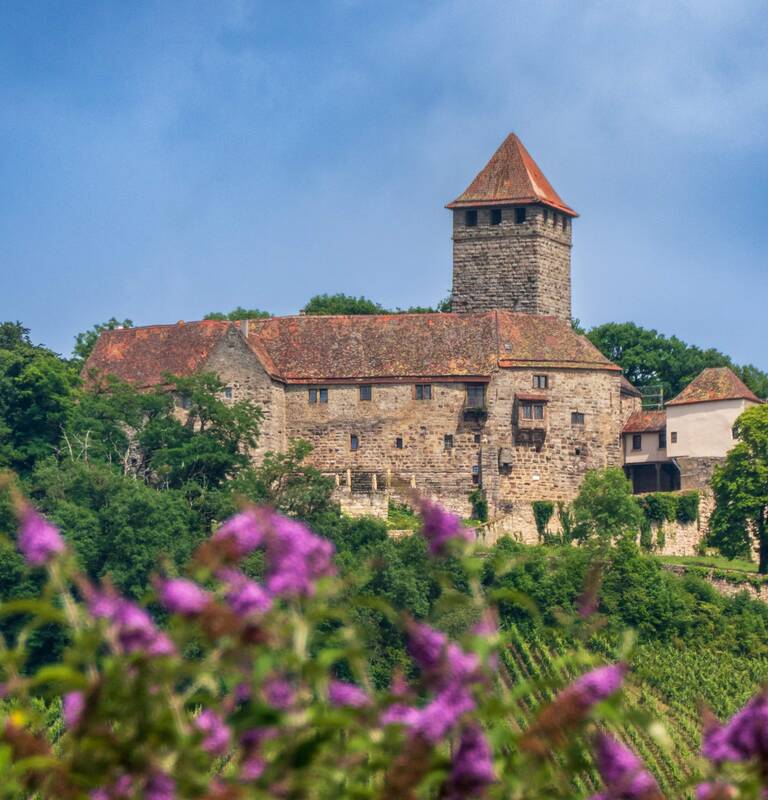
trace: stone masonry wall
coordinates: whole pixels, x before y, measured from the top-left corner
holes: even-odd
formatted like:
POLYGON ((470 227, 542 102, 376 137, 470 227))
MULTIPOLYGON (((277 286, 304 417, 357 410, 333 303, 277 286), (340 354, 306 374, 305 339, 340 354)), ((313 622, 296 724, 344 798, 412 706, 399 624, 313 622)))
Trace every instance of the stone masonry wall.
POLYGON ((285 410, 285 399, 283 385, 273 380, 266 372, 258 359, 237 330, 233 329, 227 335, 216 347, 205 365, 206 370, 215 372, 225 384, 232 389, 232 402, 248 398, 261 407, 263 414, 258 445, 253 454, 255 460, 259 462, 267 451, 283 451, 287 445, 285 410))
POLYGON ((502 222, 498 225, 490 225, 491 209, 478 209, 478 226, 466 227, 465 208, 453 211, 453 310, 459 312, 476 312, 500 308, 523 313, 554 316, 571 320, 571 275, 570 271, 571 219, 543 206, 526 206, 526 222, 515 223, 515 207, 502 207, 502 222))

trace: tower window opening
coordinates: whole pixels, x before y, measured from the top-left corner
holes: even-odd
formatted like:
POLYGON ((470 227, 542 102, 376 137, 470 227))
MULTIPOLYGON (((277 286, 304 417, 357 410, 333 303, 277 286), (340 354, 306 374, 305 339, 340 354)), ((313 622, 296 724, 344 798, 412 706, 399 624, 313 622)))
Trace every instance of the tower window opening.
POLYGON ((678 436, 677 432, 672 432, 671 435, 671 442, 673 443, 677 443, 678 441, 678 436))
POLYGON ((359 397, 360 401, 371 401, 372 397, 372 385, 361 385, 359 388, 359 397))
POLYGON ((359 448, 359 437, 355 434, 350 434, 350 451, 357 451, 359 448))
POLYGON ((516 224, 520 224, 525 223, 526 219, 526 207, 520 208, 515 208, 515 220, 516 224))
POLYGON ((449 434, 444 434, 444 449, 449 450, 453 449, 454 443, 453 435, 449 434))
POLYGON ((534 389, 548 389, 548 375, 534 375, 532 384, 534 389))
POLYGON ((403 449, 403 437, 399 436, 395 438, 395 445, 396 449, 403 449))
POLYGON ((467 227, 476 227, 478 219, 478 213, 476 209, 468 209, 465 213, 465 223, 467 227))
POLYGON ((585 423, 585 416, 583 412, 571 412, 571 424, 574 426, 583 426, 585 423))
POLYGON ((472 482, 475 486, 480 484, 480 468, 477 464, 472 466, 472 482))
POLYGON ((500 225, 502 221, 502 209, 492 209, 490 213, 490 225, 500 225))

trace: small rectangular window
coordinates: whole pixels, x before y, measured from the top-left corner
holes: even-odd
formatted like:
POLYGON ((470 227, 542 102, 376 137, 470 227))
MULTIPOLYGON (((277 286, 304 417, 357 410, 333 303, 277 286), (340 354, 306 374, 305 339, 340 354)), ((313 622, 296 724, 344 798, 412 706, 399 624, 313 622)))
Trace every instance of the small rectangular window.
POLYGON ((318 389, 315 387, 310 387, 308 391, 308 402, 312 404, 317 403, 318 397, 318 389))
POLYGON ((429 384, 415 384, 415 396, 417 400, 432 400, 432 386, 429 384))
POLYGON ((673 443, 677 443, 678 439, 678 435, 677 432, 672 432, 671 435, 671 442, 673 443))
POLYGON ((359 450, 359 437, 355 434, 350 434, 350 450, 355 451, 359 450))
POLYGON ((533 375, 533 388, 540 389, 548 389, 548 375, 533 375))
POLYGON ((475 432, 474 437, 474 443, 477 444, 481 444, 482 438, 481 439, 481 434, 475 432))
POLYGON ((232 399, 233 395, 233 390, 231 386, 227 386, 224 390, 224 395, 226 399, 232 399))
POLYGON ((632 450, 642 450, 642 434, 634 434, 632 438, 632 450))
POLYGON ((466 390, 467 394, 466 398, 467 406, 470 408, 483 408, 485 404, 485 384, 466 384, 466 390))
POLYGON ((585 417, 584 413, 580 412, 571 412, 571 424, 574 426, 583 426, 585 423, 585 417))
POLYGON ((473 227, 477 226, 478 214, 477 209, 468 209, 465 213, 465 223, 467 227, 473 227))
POLYGON ((480 482, 480 469, 479 465, 472 465, 472 483, 477 486, 480 482))
POLYGON ((490 224, 495 226, 496 225, 500 225, 502 221, 502 209, 491 209, 490 218, 490 224))
POLYGON ((318 389, 319 399, 319 403, 328 403, 328 387, 322 387, 318 389))
POLYGON ((658 449, 665 449, 667 445, 666 436, 666 431, 660 431, 658 437, 658 449))
POLYGON ((533 415, 534 419, 538 420, 542 420, 544 417, 544 404, 533 404, 533 415))
POLYGON ((520 224, 525 223, 526 219, 526 207, 515 208, 515 220, 516 224, 520 224))
POLYGON ((444 434, 444 450, 451 450, 454 445, 453 435, 449 434, 444 434))
POLYGON ((360 401, 371 401, 372 397, 372 385, 361 385, 359 388, 359 397, 360 401))
POLYGON ((523 403, 522 405, 523 419, 533 419, 533 403, 523 403))
POLYGON ((403 449, 403 437, 396 437, 395 441, 395 445, 396 449, 403 449))

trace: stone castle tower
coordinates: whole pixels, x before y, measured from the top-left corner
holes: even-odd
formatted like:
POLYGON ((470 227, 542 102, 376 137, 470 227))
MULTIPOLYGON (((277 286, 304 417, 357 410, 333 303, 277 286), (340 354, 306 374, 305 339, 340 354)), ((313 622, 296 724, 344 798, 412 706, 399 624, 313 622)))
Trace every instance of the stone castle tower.
POLYGON ((571 248, 572 220, 578 214, 562 201, 516 135, 511 133, 462 195, 447 206, 453 213, 453 312, 470 312, 500 309, 539 315, 549 315, 571 320, 571 248))

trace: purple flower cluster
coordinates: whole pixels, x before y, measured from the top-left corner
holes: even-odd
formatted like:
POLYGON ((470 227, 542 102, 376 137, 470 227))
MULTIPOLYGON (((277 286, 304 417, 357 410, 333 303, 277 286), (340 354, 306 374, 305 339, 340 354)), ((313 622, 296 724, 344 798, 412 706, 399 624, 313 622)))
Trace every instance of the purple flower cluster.
POLYGON ((463 526, 459 517, 446 511, 442 507, 423 497, 420 502, 420 512, 422 519, 422 534, 427 539, 430 555, 444 555, 449 541, 455 540, 472 541, 473 537, 471 532, 463 526))
POLYGON ((231 542, 239 556, 247 555, 263 544, 264 536, 264 529, 261 523, 260 515, 255 509, 249 509, 228 519, 217 531, 214 535, 213 540, 231 542))
POLYGON ((604 733, 599 733, 595 740, 595 750, 598 769, 606 787, 606 792, 593 796, 590 800, 658 800, 662 797, 657 782, 638 757, 629 749, 612 737, 604 733))
POLYGON ((93 616, 107 619, 114 627, 118 644, 121 650, 126 653, 140 652, 152 656, 172 655, 176 651, 168 636, 158 630, 147 612, 133 603, 114 594, 93 591, 88 599, 89 610, 93 616))
POLYGON ((695 796, 697 800, 730 800, 737 797, 736 789, 731 785, 721 781, 716 781, 699 784, 696 788, 695 796))
POLYGON ((486 737, 479 725, 473 724, 465 726, 461 734, 459 747, 453 758, 451 771, 440 795, 443 800, 461 800, 482 795, 484 791, 495 779, 491 749, 486 737))
POLYGON ((195 720, 195 727, 203 734, 202 747, 209 753, 215 755, 222 755, 227 752, 231 739, 231 731, 220 715, 210 709, 204 709, 195 720))
POLYGON ((175 781, 168 775, 160 771, 156 771, 150 776, 145 785, 143 797, 147 800, 175 800, 176 796, 176 788, 175 781))
POLYGON ((85 706, 85 695, 80 691, 72 691, 63 695, 62 700, 62 715, 65 725, 69 729, 73 729, 80 723, 85 706))
POLYGON ((90 794, 90 800, 130 800, 133 796, 133 788, 134 782, 132 777, 128 775, 121 775, 111 786, 94 790, 90 794))
POLYGON ((61 554, 65 549, 65 544, 58 529, 40 515, 30 506, 26 506, 21 515, 18 542, 19 549, 28 563, 34 566, 42 566, 48 563, 57 555, 61 554))
POLYGON ((285 678, 278 675, 274 675, 265 680, 262 687, 265 699, 273 707, 280 710, 287 710, 295 703, 295 692, 290 682, 285 678))
POLYGON ((611 696, 621 688, 627 669, 627 665, 622 663, 599 667, 581 676, 560 693, 556 701, 574 699, 583 709, 588 709, 611 696))
POLYGON ((208 594, 192 581, 187 579, 178 578, 164 581, 160 584, 159 595, 161 602, 168 611, 186 616, 194 616, 200 614, 205 608, 210 600, 208 594))
POLYGON ((240 571, 232 569, 226 569, 219 572, 219 578, 228 586, 225 597, 232 610, 240 617, 248 617, 252 615, 265 613, 272 606, 272 598, 264 588, 250 579, 240 571))
POLYGON ((336 680, 332 680, 329 685, 328 694, 330 704, 335 707, 345 707, 362 708, 371 705, 371 699, 362 689, 355 685, 347 682, 336 680))
POLYGON ((768 764, 768 693, 762 692, 750 700, 727 724, 710 727, 704 734, 702 750, 703 755, 714 762, 729 761, 739 762, 757 758, 768 764))

